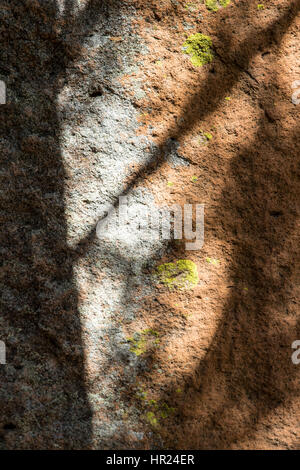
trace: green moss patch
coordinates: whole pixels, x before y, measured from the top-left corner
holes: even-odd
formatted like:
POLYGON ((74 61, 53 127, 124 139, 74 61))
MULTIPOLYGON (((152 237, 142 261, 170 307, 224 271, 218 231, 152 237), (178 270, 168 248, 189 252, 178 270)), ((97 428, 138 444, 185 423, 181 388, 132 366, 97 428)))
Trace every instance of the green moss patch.
POLYGON ((166 263, 158 266, 157 271, 157 275, 159 282, 165 285, 171 290, 175 289, 184 290, 192 289, 198 284, 199 280, 198 272, 195 263, 189 260, 179 260, 173 263, 166 263))
POLYGON ((183 45, 184 54, 188 54, 193 65, 197 67, 200 67, 211 62, 214 56, 213 51, 213 46, 211 38, 200 33, 195 33, 197 34, 193 34, 187 38, 183 45))

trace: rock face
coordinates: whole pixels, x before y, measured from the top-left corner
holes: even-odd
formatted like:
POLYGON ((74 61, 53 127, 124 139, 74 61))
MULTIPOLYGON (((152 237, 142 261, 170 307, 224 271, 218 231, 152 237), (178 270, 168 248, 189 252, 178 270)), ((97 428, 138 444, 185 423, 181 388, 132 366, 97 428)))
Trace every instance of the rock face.
POLYGON ((1 296, 0 339, 6 346, 6 364, 0 364, 0 449, 244 448, 297 448, 299 444, 299 368, 291 362, 291 343, 300 337, 296 294, 297 256, 296 220, 299 210, 297 203, 297 105, 291 98, 297 71, 294 58, 297 51, 297 3, 271 2, 264 10, 246 2, 217 2, 223 7, 214 12, 202 3, 105 0, 2 0, 0 16, 1 49, 0 76, 7 88, 7 104, 1 104, 1 296), (202 250, 187 252, 183 240, 165 240, 144 222, 144 207, 157 217, 161 208, 205 203, 205 242, 202 250), (178 260, 193 269, 192 289, 171 289, 153 282, 158 266, 178 266, 178 260), (196 68, 181 48, 188 37, 211 38, 211 58, 196 68), (105 225, 106 221, 115 222, 123 196, 130 210, 123 224, 105 225))

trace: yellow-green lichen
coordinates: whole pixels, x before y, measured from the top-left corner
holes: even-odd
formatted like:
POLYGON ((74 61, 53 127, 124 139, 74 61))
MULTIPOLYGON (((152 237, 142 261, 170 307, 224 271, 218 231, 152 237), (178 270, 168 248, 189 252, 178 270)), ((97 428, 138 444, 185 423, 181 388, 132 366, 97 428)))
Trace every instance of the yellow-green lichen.
POLYGON ((199 67, 209 63, 212 61, 214 56, 212 46, 213 46, 211 38, 200 33, 195 33, 188 37, 184 43, 183 46, 184 53, 189 55, 191 61, 194 66, 199 67))
POLYGON ((206 132, 203 134, 204 136, 207 140, 211 140, 213 137, 211 133, 207 132, 206 132))
POLYGON ((206 0, 205 3, 206 6, 208 10, 213 11, 218 11, 218 4, 216 0, 206 0))
POLYGON ((214 258, 207 257, 206 260, 209 264, 217 265, 219 264, 219 260, 214 258))
POLYGON ((160 415, 162 419, 163 417, 163 419, 167 418, 176 411, 174 407, 170 407, 168 404, 164 403, 161 404, 160 415))
POLYGON ((207 145, 209 141, 211 141, 213 139, 213 135, 209 132, 205 132, 201 130, 200 131, 200 135, 198 139, 199 144, 203 145, 207 145))
POLYGON ((198 284, 199 280, 198 274, 197 267, 193 261, 187 260, 179 260, 173 263, 165 263, 157 267, 157 273, 159 282, 160 282, 166 286, 171 290, 175 289, 184 290, 192 289, 198 284))
POLYGON ((184 5, 184 8, 187 10, 195 11, 197 9, 197 5, 195 3, 189 2, 188 3, 184 5))
POLYGON ((221 7, 227 7, 231 2, 231 0, 205 0, 205 3, 206 7, 208 10, 216 12, 221 7))
POLYGON ((145 416, 146 421, 154 428, 160 428, 160 420, 162 419, 164 420, 171 417, 176 411, 175 407, 170 407, 167 403, 163 402, 158 402, 155 400, 150 400, 147 407, 149 411, 146 411, 144 416, 145 416))
POLYGON ((156 400, 152 399, 150 401, 149 399, 149 404, 150 406, 154 406, 156 409, 158 407, 157 402, 156 400))
POLYGON ((258 4, 257 7, 258 10, 263 10, 265 8, 263 4, 258 4))
POLYGON ((130 351, 136 355, 137 356, 139 356, 146 352, 147 348, 151 346, 151 345, 156 346, 159 344, 159 337, 158 339, 159 334, 158 332, 150 328, 144 330, 140 332, 136 332, 132 337, 127 338, 127 341, 131 344, 130 351))
POLYGON ((153 412, 147 412, 146 417, 146 419, 151 426, 156 427, 158 426, 158 421, 153 412))

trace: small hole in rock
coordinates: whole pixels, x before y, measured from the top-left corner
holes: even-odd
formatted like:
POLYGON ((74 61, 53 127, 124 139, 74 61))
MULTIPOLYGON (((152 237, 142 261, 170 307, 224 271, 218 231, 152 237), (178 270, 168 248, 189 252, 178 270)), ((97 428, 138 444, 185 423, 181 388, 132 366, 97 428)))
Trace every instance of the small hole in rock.
POLYGON ((101 86, 100 85, 96 85, 96 86, 90 88, 89 92, 89 96, 95 98, 103 95, 103 90, 101 86))
POLYGON ((15 425, 12 423, 8 423, 4 425, 3 428, 5 430, 12 430, 16 429, 16 425, 15 425))
POLYGON ((278 217, 284 214, 280 211, 270 211, 270 215, 273 217, 278 217))

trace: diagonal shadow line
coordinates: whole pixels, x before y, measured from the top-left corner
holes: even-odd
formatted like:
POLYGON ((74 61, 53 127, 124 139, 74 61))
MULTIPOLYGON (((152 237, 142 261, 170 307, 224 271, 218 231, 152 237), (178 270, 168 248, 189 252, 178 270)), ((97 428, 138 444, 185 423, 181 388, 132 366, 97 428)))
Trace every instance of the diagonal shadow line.
MULTIPOLYGON (((214 112, 223 98, 228 95, 230 91, 242 75, 246 73, 247 68, 253 56, 258 52, 262 39, 266 42, 266 46, 270 46, 276 36, 276 43, 283 39, 285 31, 293 21, 300 9, 299 2, 293 2, 287 10, 277 19, 272 22, 267 28, 263 30, 256 36, 250 33, 235 52, 235 56, 239 58, 243 57, 243 68, 237 61, 233 62, 227 54, 222 55, 222 63, 230 71, 224 84, 224 77, 208 77, 204 85, 190 96, 186 105, 181 113, 181 117, 184 118, 184 123, 179 126, 174 125, 167 130, 162 137, 161 142, 150 155, 149 161, 128 183, 123 191, 116 198, 114 205, 116 209, 119 205, 119 197, 128 195, 132 189, 150 175, 158 171, 161 166, 165 163, 165 149, 169 138, 178 139, 187 133, 192 127, 195 122, 199 121, 204 117, 214 112), (230 73, 233 68, 235 73, 230 73)), ((74 249, 74 257, 84 256, 90 245, 95 239, 95 230, 93 227, 88 234, 84 237, 74 249)), ((221 57, 220 53, 217 52, 217 57, 221 57)))
POLYGON ((292 22, 297 13, 300 9, 299 3, 293 3, 290 7, 279 19, 275 20, 265 29, 259 35, 255 37, 250 33, 235 53, 236 57, 244 57, 244 63, 243 68, 231 62, 230 57, 224 55, 223 60, 225 63, 228 58, 227 66, 229 68, 236 67, 236 72, 233 76, 231 73, 227 81, 224 85, 224 77, 216 78, 209 76, 204 85, 199 88, 188 100, 187 104, 181 113, 181 117, 184 118, 184 125, 170 127, 162 137, 162 142, 152 156, 148 164, 140 171, 140 175, 127 185, 123 193, 124 196, 131 190, 133 186, 139 183, 141 179, 154 172, 153 166, 155 166, 156 172, 165 161, 164 156, 164 150, 166 143, 169 138, 175 138, 179 139, 191 129, 193 124, 214 111, 223 97, 227 95, 239 78, 245 71, 249 64, 251 59, 255 54, 260 46, 263 37, 267 45, 271 44, 274 36, 278 31, 277 40, 282 39, 285 32, 283 25, 287 28, 292 22), (223 91, 218 93, 219 89, 223 91), (206 97, 210 98, 209 102, 206 97), (205 107, 208 106, 209 110, 205 107))

